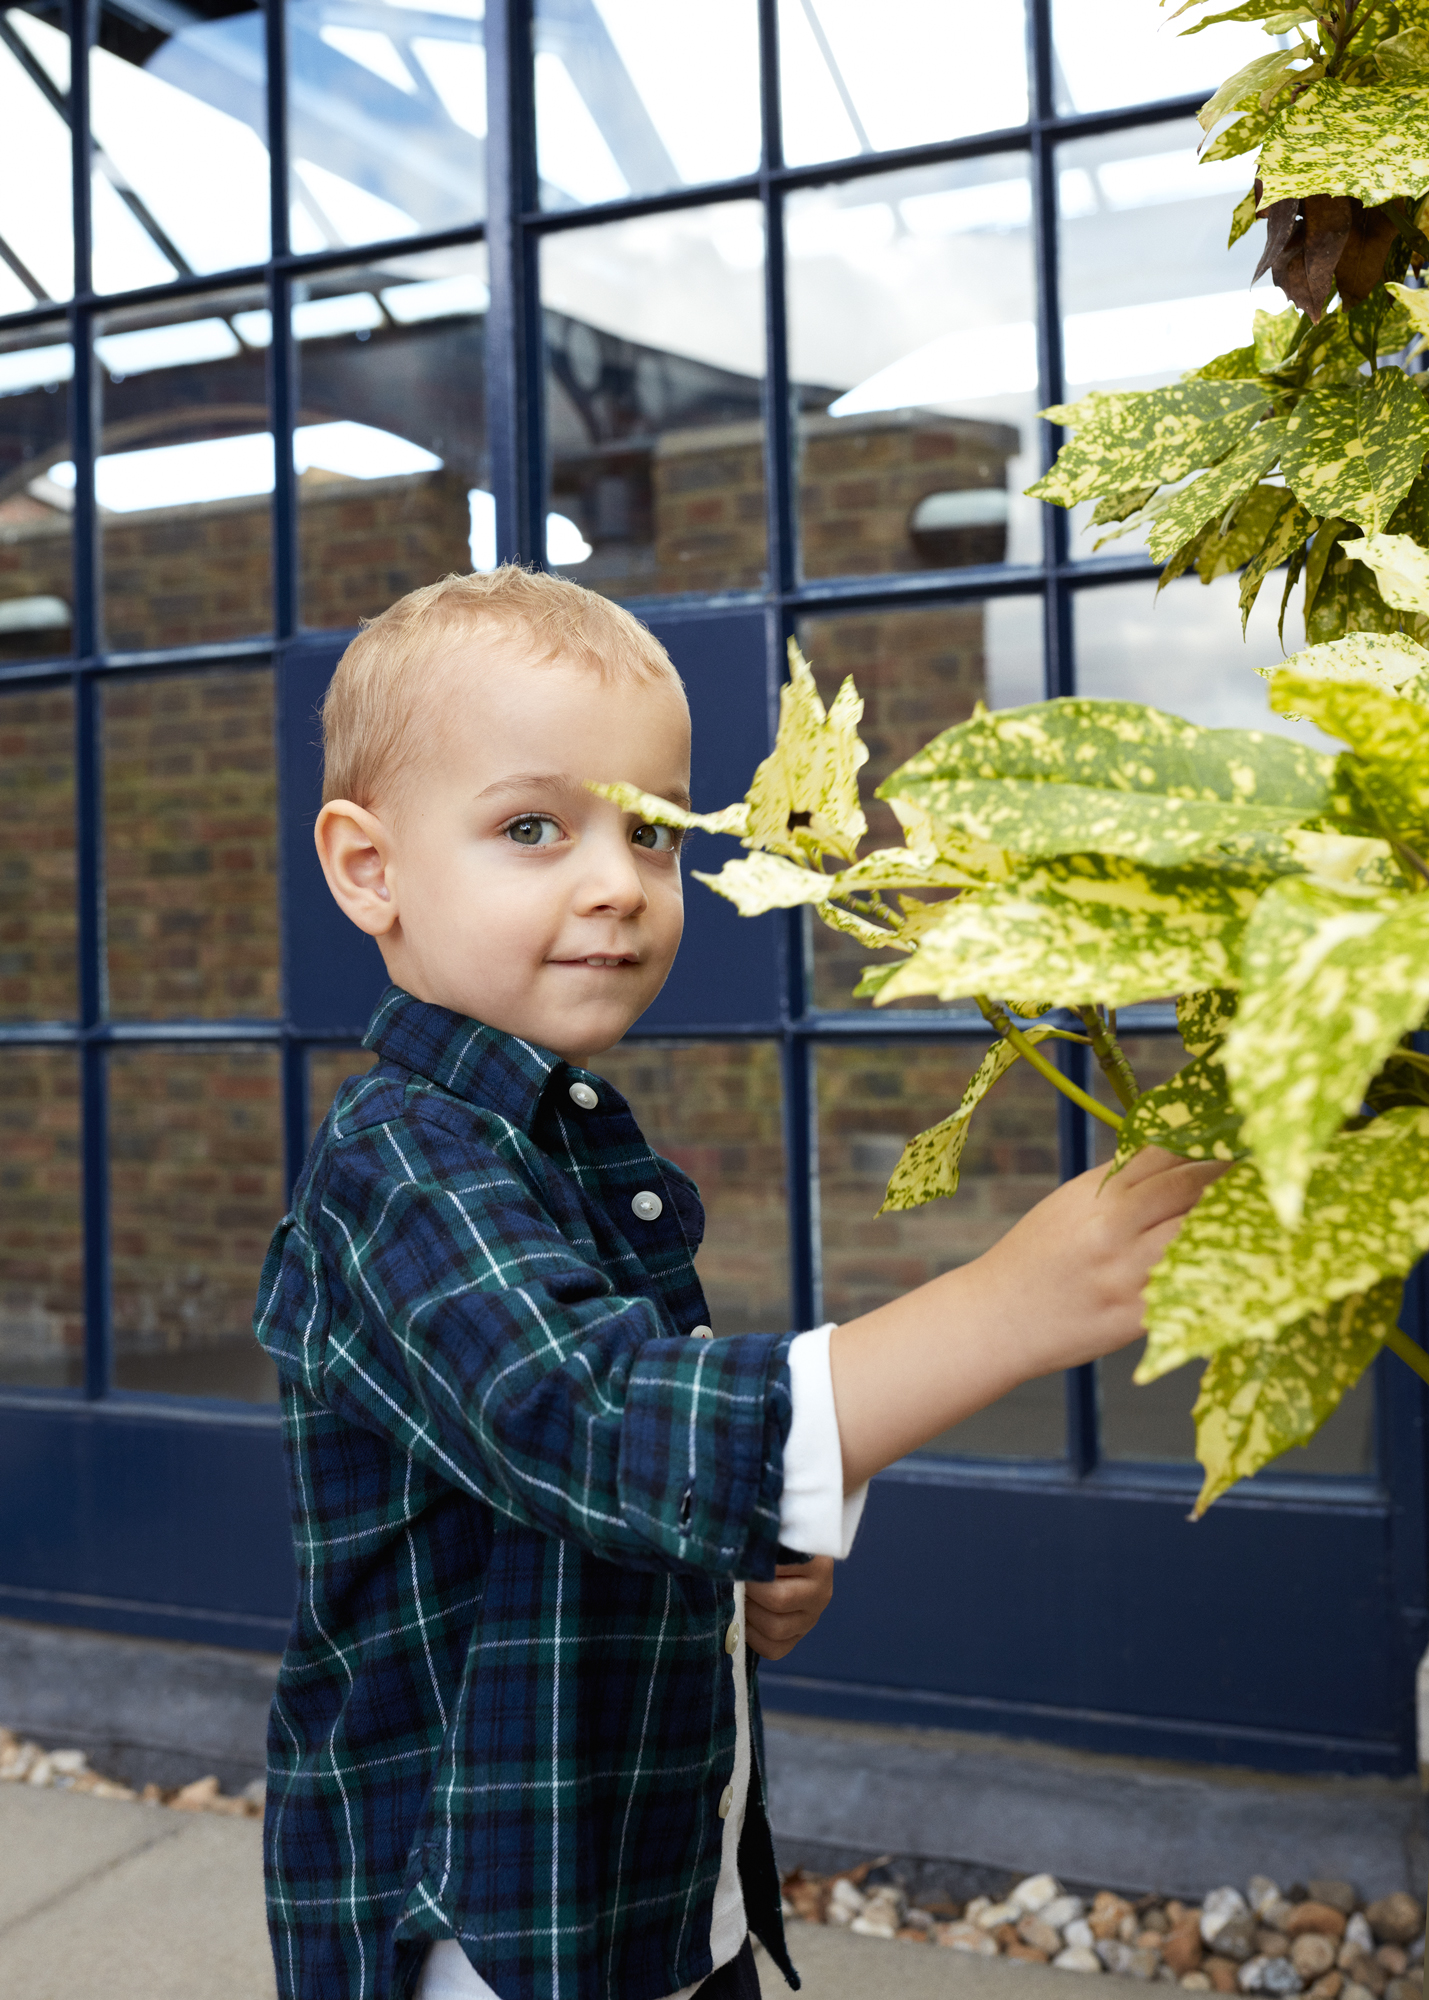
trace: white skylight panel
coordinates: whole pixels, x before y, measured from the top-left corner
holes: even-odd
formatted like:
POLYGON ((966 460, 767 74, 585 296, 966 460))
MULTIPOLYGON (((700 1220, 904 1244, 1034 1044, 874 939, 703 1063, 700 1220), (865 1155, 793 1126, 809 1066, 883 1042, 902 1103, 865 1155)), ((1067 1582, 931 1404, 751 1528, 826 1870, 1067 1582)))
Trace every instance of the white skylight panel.
MULTIPOLYGON (((68 128, 8 50, 0 44, 0 232, 51 298, 69 298, 73 281, 71 218, 70 142, 68 128)), ((35 303, 27 295, 24 306, 35 303)))
POLYGON ((239 341, 224 319, 214 317, 101 336, 95 340, 95 350, 103 366, 116 376, 128 376, 159 369, 230 359, 241 351, 239 341))
POLYGON ((411 49, 422 65, 447 114, 457 126, 479 139, 487 135, 485 50, 480 44, 466 40, 449 40, 424 35, 412 38, 411 49))
POLYGON ((383 80, 408 94, 417 94, 418 87, 390 36, 378 30, 326 24, 319 30, 322 41, 350 60, 363 66, 383 80))
POLYGON ((0 352, 0 396, 27 392, 37 388, 53 387, 68 382, 73 375, 73 353, 69 343, 53 343, 26 349, 0 352))
POLYGON ((165 283, 177 275, 174 267, 107 178, 97 172, 93 177, 92 209, 93 221, 92 280, 97 291, 112 292, 165 283))
POLYGON ((339 175, 307 159, 295 159, 293 168, 342 242, 353 244, 380 241, 414 233, 418 226, 410 214, 339 175))
POLYGON ((297 303, 292 307, 292 326, 297 339, 329 337, 376 328, 384 324, 383 313, 375 297, 370 292, 359 292, 297 303))
POLYGON ((596 8, 682 182, 725 179, 757 170, 760 156, 757 7, 754 0, 722 0, 717 14, 700 0, 595 0, 596 8))
POLYGON ((456 274, 385 288, 380 295, 382 304, 391 318, 399 324, 405 325, 438 318, 485 313, 489 306, 489 290, 486 284, 473 274, 456 274))
POLYGON ((618 199, 629 193, 629 186, 593 116, 559 56, 544 51, 535 58, 535 82, 538 134, 538 164, 541 177, 582 204, 618 199))

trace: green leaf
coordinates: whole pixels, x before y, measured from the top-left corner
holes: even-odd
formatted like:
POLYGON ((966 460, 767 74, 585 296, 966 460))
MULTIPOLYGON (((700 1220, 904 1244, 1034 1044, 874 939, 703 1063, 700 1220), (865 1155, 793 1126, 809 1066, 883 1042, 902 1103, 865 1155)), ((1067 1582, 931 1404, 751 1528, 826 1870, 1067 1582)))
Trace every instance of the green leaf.
POLYGON ((1112 1167, 1116 1172, 1146 1145, 1155 1144, 1182 1157, 1198 1160, 1233 1160, 1245 1151, 1240 1135, 1240 1115, 1231 1100, 1225 1073, 1216 1057, 1202 1053, 1169 1080, 1138 1098, 1124 1119, 1112 1167))
POLYGON ((1259 372, 1254 345, 1247 345, 1229 351, 1187 372, 1187 379, 1208 380, 1240 380, 1253 379, 1259 372))
MULTIPOLYGON (((1283 0, 1243 0, 1243 4, 1219 13, 1207 16, 1180 32, 1183 37, 1197 33, 1208 27, 1229 22, 1263 22, 1287 16, 1294 22, 1315 19, 1314 9, 1308 7, 1286 8, 1283 0)), ((1185 5, 1175 10, 1170 18, 1175 18, 1202 0, 1185 0, 1185 5)))
POLYGON ((1290 877, 1270 885, 1249 921, 1242 946, 1240 1007, 1219 1054, 1244 1120, 1244 1133, 1276 1212, 1286 1229, 1296 1226, 1315 1158, 1344 1120, 1360 1112, 1368 1083, 1403 1036, 1419 1025, 1429 1007, 1429 896, 1378 893, 1361 886, 1290 877))
POLYGON ((1397 1320, 1403 1289, 1402 1279, 1390 1276, 1364 1293, 1351 1295, 1284 1328, 1273 1342, 1253 1341, 1223 1347, 1206 1365, 1194 1411, 1198 1455, 1206 1478, 1194 1510, 1196 1519, 1232 1485, 1256 1472, 1291 1447, 1306 1444, 1364 1372, 1397 1320))
POLYGON ((1028 494, 1068 507, 1105 493, 1120 493, 1136 485, 1171 483, 1204 466, 1216 464, 1238 444, 1268 406, 1265 390, 1257 382, 1190 381, 1150 391, 1112 395, 1096 392, 1070 406, 1057 406, 1041 413, 1051 421, 1075 426, 1075 433, 1046 475, 1027 490, 1028 494))
POLYGON ((1138 513, 1158 491, 1156 484, 1133 487, 1121 493, 1108 494, 1098 501, 1090 520, 1090 527, 1125 521, 1129 516, 1138 513))
POLYGON ((1235 205, 1227 245, 1228 250, 1252 228, 1257 218, 1258 198, 1254 187, 1235 205))
POLYGON ((1387 524, 1396 506, 1408 491, 1429 449, 1429 416, 1421 393, 1401 370, 1391 368, 1365 379, 1310 392, 1287 418, 1281 462, 1286 481, 1307 509, 1321 516, 1338 514, 1372 532, 1387 524))
POLYGON ((1115 857, 1085 854, 1026 868, 999 888, 968 892, 946 907, 948 913, 925 935, 916 955, 897 966, 877 997, 879 1002, 926 992, 949 1000, 970 993, 1053 992, 1062 1005, 1102 1004, 1117 1007, 1183 990, 1234 985, 1240 936, 1265 878, 1224 869, 1157 870, 1115 857))
POLYGON ((774 751, 759 764, 747 794, 748 816, 746 844, 795 857, 817 858, 824 851, 852 860, 868 827, 859 801, 857 773, 869 755, 856 730, 864 708, 851 679, 845 679, 830 709, 825 710, 810 669, 795 641, 789 640, 790 681, 781 689, 779 726, 774 751))
POLYGON ((1281 367, 1309 325, 1308 316, 1292 306, 1275 315, 1257 308, 1253 323, 1253 349, 1258 371, 1265 372, 1281 367))
POLYGON ((1429 711, 1418 701, 1364 682, 1341 682, 1283 668, 1271 680, 1270 706, 1279 713, 1302 713, 1330 735, 1346 742, 1362 761, 1355 775, 1396 831, 1419 828, 1429 822, 1429 711))
MULTIPOLYGON (((955 1114, 910 1140, 891 1176, 879 1214, 917 1208, 937 1198, 953 1196, 959 1184, 960 1163, 974 1111, 993 1086, 1019 1058, 1018 1050, 1001 1038, 993 1043, 972 1077, 955 1114)), ((1028 1041, 1035 1044, 1048 1038, 1050 1029, 1027 1028, 1024 1032, 1028 1041)))
POLYGON ((1411 288, 1397 282, 1390 282, 1385 286, 1403 309, 1414 332, 1422 338, 1429 340, 1429 288, 1411 288))
POLYGON ((1346 556, 1367 564, 1374 574, 1381 597, 1394 609, 1415 612, 1429 612, 1429 553, 1410 536, 1381 533, 1344 541, 1346 556))
POLYGON ((1255 669, 1267 681, 1283 670, 1306 674, 1321 680, 1369 682, 1410 699, 1429 702, 1429 650, 1400 634, 1357 633, 1305 649, 1278 664, 1255 669))
POLYGON ((1176 1001, 1178 1031, 1189 1056, 1196 1057, 1209 1053, 1222 1039, 1235 1015, 1238 997, 1235 992, 1225 989, 1208 989, 1180 994, 1176 1001))
POLYGON ((646 822, 720 834, 742 835, 747 828, 748 809, 743 801, 710 814, 698 814, 623 782, 604 783, 586 780, 585 788, 614 802, 626 811, 639 814, 646 822))
POLYGON ((822 902, 836 890, 838 876, 825 874, 780 855, 765 852, 727 861, 717 875, 692 870, 693 877, 734 903, 741 916, 753 916, 772 909, 795 907, 822 902))
POLYGON ((1302 547, 1315 525, 1314 518, 1290 493, 1283 496, 1263 545, 1245 567, 1239 593, 1243 632, 1265 578, 1302 547))
POLYGON ((1268 93, 1275 94, 1289 81, 1294 81, 1298 74, 1293 65, 1304 61, 1304 50, 1298 47, 1290 50, 1274 49, 1253 59, 1220 86, 1201 108, 1197 116, 1203 130, 1209 132, 1248 95, 1263 101, 1268 93))
POLYGON ((1429 35, 1423 28, 1412 28, 1379 43, 1374 50, 1376 64, 1384 81, 1391 84, 1412 84, 1429 82, 1429 35))
POLYGON ((1250 492, 1278 461, 1285 430, 1285 420, 1272 419, 1258 425, 1224 460, 1169 498, 1157 514, 1148 539, 1148 549, 1153 561, 1162 562, 1205 524, 1219 519, 1250 492))
POLYGON ((877 796, 893 801, 911 797, 936 818, 936 794, 926 787, 950 781, 1011 779, 1186 800, 1220 801, 1232 805, 1292 808, 1301 818, 1320 810, 1333 774, 1333 759, 1285 737, 1263 731, 1213 730, 1139 704, 1074 697, 992 712, 981 709, 969 720, 943 732, 883 782, 877 796))
POLYGON ((1273 485, 1260 485, 1253 489, 1236 508, 1223 532, 1213 534, 1201 541, 1194 563, 1203 584, 1208 584, 1218 576, 1239 570, 1264 548, 1280 516, 1286 496, 1283 488, 1273 485))
POLYGON ((1405 1274, 1429 1244, 1429 1109, 1391 1109, 1359 1132, 1338 1134, 1312 1173, 1300 1226, 1285 1230, 1273 1211, 1254 1161, 1241 1161, 1204 1192, 1148 1281, 1145 1314, 1149 1342, 1135 1379, 1147 1383, 1189 1360, 1250 1340, 1270 1342, 1285 1328, 1352 1294, 1367 1292, 1383 1278, 1405 1274))
POLYGON ((1290 94, 1288 89, 1275 99, 1269 107, 1262 106, 1259 95, 1253 92, 1241 99, 1232 109, 1241 114, 1202 150, 1200 157, 1202 164, 1211 164, 1242 155, 1260 145, 1268 133, 1274 129, 1288 104, 1290 94))
POLYGON ((1258 165, 1265 206, 1286 198, 1319 193, 1352 196, 1373 207, 1399 196, 1418 197, 1429 184, 1429 87, 1352 86, 1333 78, 1314 83, 1281 117, 1263 147, 1258 165))

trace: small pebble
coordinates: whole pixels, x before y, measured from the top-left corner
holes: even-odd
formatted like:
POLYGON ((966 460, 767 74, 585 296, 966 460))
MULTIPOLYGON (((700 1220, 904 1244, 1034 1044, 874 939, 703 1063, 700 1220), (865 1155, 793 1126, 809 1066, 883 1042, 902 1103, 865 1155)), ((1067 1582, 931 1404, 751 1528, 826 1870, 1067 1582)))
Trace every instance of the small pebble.
POLYGON ((1423 1930, 1423 1911, 1421 1905, 1411 1896, 1401 1891, 1369 1903, 1363 1914, 1375 1938, 1384 1944, 1403 1946, 1413 1941, 1423 1930))
POLYGON ((1212 1990, 1210 1980, 1205 1973, 1198 1970, 1182 1975, 1179 1983, 1184 1990, 1205 1992, 1212 1990))
POLYGON ((1335 1879, 1312 1879, 1308 1885, 1309 1898, 1332 1907, 1348 1917, 1355 1908, 1358 1899, 1354 1885, 1347 1881, 1335 1879))
POLYGON ((1228 1885, 1212 1889, 1204 1898, 1200 1922, 1202 1938, 1206 1944, 1215 1946, 1221 1931, 1235 1918, 1247 1913, 1247 1905, 1240 1892, 1228 1885))
POLYGON ((1034 1914, 1061 1895, 1061 1886, 1052 1874, 1042 1873, 1025 1878, 1010 1893, 1008 1901, 1018 1905, 1022 1914, 1034 1914))
POLYGON ((1066 1947, 1051 1960, 1052 1965, 1058 1969, 1086 1974, 1102 1974, 1102 1963, 1096 1951, 1086 1944, 1073 1944, 1066 1947))
POLYGON ((995 1940, 975 1923, 963 1921, 938 1925, 936 1933, 937 1944, 976 1955, 991 1956, 998 1955, 998 1947, 995 1940))

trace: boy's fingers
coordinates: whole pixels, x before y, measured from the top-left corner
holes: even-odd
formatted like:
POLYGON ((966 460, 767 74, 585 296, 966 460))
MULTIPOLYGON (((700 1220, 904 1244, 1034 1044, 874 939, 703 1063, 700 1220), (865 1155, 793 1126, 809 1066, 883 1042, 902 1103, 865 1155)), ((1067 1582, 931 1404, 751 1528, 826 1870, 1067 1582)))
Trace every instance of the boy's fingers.
POLYGON ((1151 1177, 1187 1164, 1183 1158, 1159 1146, 1152 1144, 1139 1149, 1108 1185, 1130 1187, 1151 1177))
POLYGON ((1144 1177, 1131 1193, 1137 1222, 1143 1231, 1155 1228, 1172 1219, 1180 1220, 1189 1213, 1205 1190, 1228 1170, 1229 1162, 1196 1162, 1180 1160, 1171 1168, 1144 1177))

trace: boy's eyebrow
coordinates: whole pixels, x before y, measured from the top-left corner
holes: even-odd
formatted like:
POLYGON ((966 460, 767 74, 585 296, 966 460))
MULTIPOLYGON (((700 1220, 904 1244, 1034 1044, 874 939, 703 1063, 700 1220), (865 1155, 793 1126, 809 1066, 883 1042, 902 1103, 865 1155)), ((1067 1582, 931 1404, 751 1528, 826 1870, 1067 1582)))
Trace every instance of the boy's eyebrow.
MULTIPOLYGON (((584 791, 584 782, 564 773, 548 773, 532 772, 512 775, 495 780, 476 795, 477 800, 484 801, 505 793, 520 792, 535 788, 576 793, 584 791)), ((690 810, 691 800, 688 789, 677 784, 666 788, 660 795, 685 810, 690 810)))

